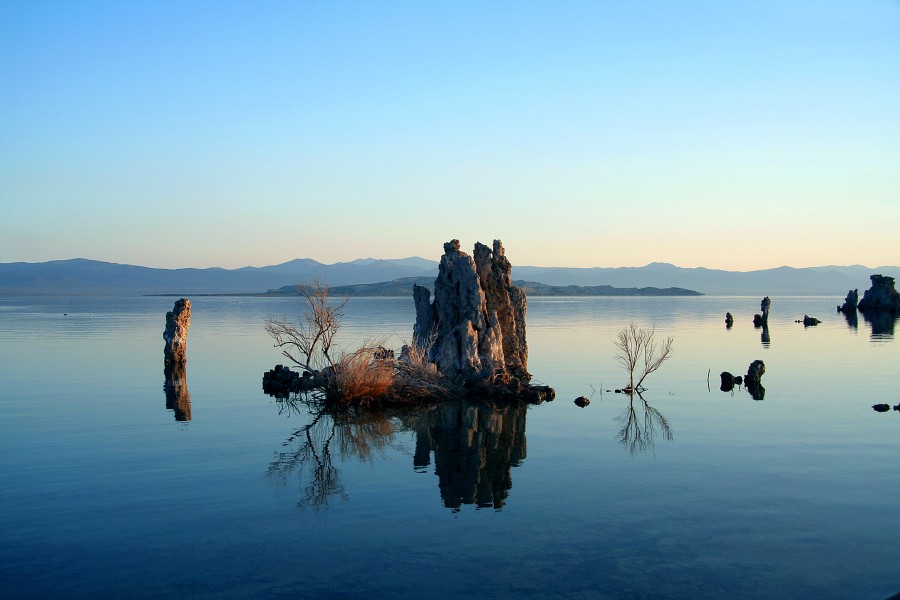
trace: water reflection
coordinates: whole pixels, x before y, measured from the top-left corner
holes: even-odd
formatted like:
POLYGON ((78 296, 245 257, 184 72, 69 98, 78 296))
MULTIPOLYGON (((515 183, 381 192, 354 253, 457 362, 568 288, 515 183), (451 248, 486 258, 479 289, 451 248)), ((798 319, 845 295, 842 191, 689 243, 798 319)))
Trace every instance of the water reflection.
POLYGON ((861 313, 865 322, 871 326, 871 338, 888 339, 893 339, 894 335, 895 324, 900 317, 900 315, 892 313, 888 311, 874 310, 868 310, 861 313))
POLYGON ((856 310, 847 310, 842 312, 844 317, 849 328, 854 331, 858 329, 858 314, 856 310))
POLYGON ((656 408, 652 407, 640 393, 628 394, 629 401, 619 420, 622 424, 617 437, 618 441, 624 445, 632 455, 640 452, 653 451, 655 447, 655 440, 657 433, 661 434, 665 441, 673 441, 673 434, 669 422, 656 408))
POLYGON ((439 478, 440 493, 445 507, 457 510, 464 504, 473 504, 479 507, 502 508, 512 487, 511 467, 519 465, 526 457, 525 426, 527 406, 523 404, 511 404, 501 405, 479 401, 465 401, 439 404, 411 423, 416 436, 415 468, 428 467, 433 452, 436 474, 439 478))
POLYGON ((771 341, 769 329, 767 322, 762 324, 761 341, 763 347, 767 348, 771 345, 771 341))
POLYGON ((308 413, 311 420, 285 441, 267 470, 267 475, 279 485, 285 485, 295 477, 299 478, 302 490, 297 506, 317 509, 326 508, 331 500, 348 498, 337 463, 350 458, 366 461, 383 454, 387 448, 393 447, 399 433, 415 434, 414 470, 423 470, 433 463, 443 505, 457 511, 465 504, 500 509, 505 504, 512 486, 511 468, 519 465, 526 455, 525 424, 527 405, 509 404, 475 400, 452 401, 426 407, 387 410, 382 412, 362 411, 333 412, 312 407, 297 396, 278 402, 280 412, 308 413))
POLYGON ((191 420, 191 402, 186 380, 186 369, 183 365, 177 367, 167 366, 164 370, 165 381, 164 387, 166 402, 166 409, 173 410, 176 421, 183 422, 191 420))
MULTIPOLYGON (((340 460, 353 456, 365 461, 382 452, 389 443, 396 428, 388 416, 373 413, 362 415, 355 413, 331 413, 322 411, 313 415, 309 423, 295 432, 282 444, 285 449, 277 452, 267 471, 268 476, 276 480, 276 484, 285 485, 294 473, 305 483, 298 506, 318 509, 327 506, 330 500, 336 497, 346 500, 347 496, 340 478, 340 472, 333 462, 336 455, 340 460)), ((291 406, 288 400, 288 410, 301 410, 298 405, 291 406)))

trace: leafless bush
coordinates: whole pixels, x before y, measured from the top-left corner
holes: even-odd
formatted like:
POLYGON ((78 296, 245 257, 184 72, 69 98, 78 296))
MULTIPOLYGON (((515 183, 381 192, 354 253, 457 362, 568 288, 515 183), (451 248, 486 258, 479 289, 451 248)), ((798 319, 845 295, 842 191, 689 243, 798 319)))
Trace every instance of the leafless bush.
POLYGON ((434 339, 418 340, 405 346, 402 358, 395 360, 392 352, 385 351, 382 340, 368 341, 353 352, 341 351, 334 342, 347 299, 339 303, 329 302, 327 288, 316 281, 312 286, 297 286, 298 295, 304 300, 304 311, 299 324, 272 318, 266 319, 265 328, 285 357, 304 369, 317 372, 322 384, 312 395, 313 402, 344 406, 368 406, 384 403, 407 403, 429 399, 444 399, 458 394, 459 386, 437 370, 436 366, 427 360, 434 339))
POLYGON ((352 404, 364 406, 381 400, 388 396, 394 385, 394 359, 380 358, 381 344, 366 343, 354 352, 342 354, 333 367, 333 372, 328 379, 325 390, 327 399, 340 404, 352 404))
POLYGON ((274 346, 282 348, 282 354, 291 361, 307 370, 312 371, 335 366, 332 358, 334 339, 339 329, 342 312, 349 299, 345 299, 337 304, 328 301, 329 289, 316 280, 311 286, 298 285, 296 289, 298 294, 304 301, 305 309, 300 323, 296 324, 289 321, 270 318, 265 320, 265 329, 275 341, 274 346))
POLYGON ((642 384, 646 377, 660 368, 663 363, 671 357, 672 352, 673 338, 669 337, 662 341, 656 339, 654 328, 648 329, 640 328, 632 321, 627 328, 620 330, 614 343, 619 350, 615 357, 618 361, 629 373, 629 384, 626 390, 630 393, 643 389, 642 384), (640 368, 639 374, 636 381, 635 373, 640 368))

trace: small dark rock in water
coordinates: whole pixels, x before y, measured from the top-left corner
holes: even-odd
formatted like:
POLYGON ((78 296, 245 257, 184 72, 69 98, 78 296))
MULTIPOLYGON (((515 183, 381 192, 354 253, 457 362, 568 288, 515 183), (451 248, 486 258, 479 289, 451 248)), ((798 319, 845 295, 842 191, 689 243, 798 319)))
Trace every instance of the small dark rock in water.
POLYGON ((815 326, 822 322, 816 318, 810 317, 808 315, 804 315, 802 322, 804 327, 815 326))
POLYGON ((754 360, 751 364, 745 377, 744 382, 748 391, 755 400, 763 400, 765 395, 765 389, 761 383, 761 378, 765 372, 765 366, 763 360, 754 360))
POLYGON ((721 379, 720 390, 724 392, 729 392, 733 390, 735 384, 734 377, 730 372, 723 372, 719 375, 721 379))
POLYGON ((741 385, 743 382, 743 377, 741 376, 735 376, 733 379, 734 384, 737 385, 741 385))
POLYGON ((765 371, 765 366, 763 360, 755 360, 750 364, 745 380, 749 386, 754 383, 759 383, 765 371))
POLYGON ((900 412, 900 404, 893 406, 893 410, 896 411, 900 412))
POLYGON ((725 320, 726 328, 731 328, 733 325, 734 320, 733 317, 730 312, 726 312, 725 320))
POLYGON ((877 412, 886 412, 890 410, 890 405, 886 404, 876 404, 871 407, 877 412))
POLYGON ((580 396, 574 400, 574 404, 582 408, 590 404, 590 400, 584 396, 580 396))

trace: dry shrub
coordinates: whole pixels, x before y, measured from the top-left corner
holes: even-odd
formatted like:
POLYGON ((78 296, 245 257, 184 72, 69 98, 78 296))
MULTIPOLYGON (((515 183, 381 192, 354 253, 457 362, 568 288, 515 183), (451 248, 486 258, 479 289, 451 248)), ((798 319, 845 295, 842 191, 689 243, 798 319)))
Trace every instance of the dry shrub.
POLYGON ((333 373, 326 388, 326 392, 329 399, 339 404, 351 404, 363 406, 382 401, 390 394, 394 383, 394 360, 377 357, 382 349, 380 345, 366 344, 352 353, 343 353, 334 365, 333 373))
POLYGON ((428 399, 433 400, 450 398, 461 394, 462 389, 460 384, 439 371, 436 365, 427 359, 434 340, 433 337, 424 343, 408 343, 404 345, 400 360, 397 361, 393 395, 396 402, 412 402, 418 400, 428 399))

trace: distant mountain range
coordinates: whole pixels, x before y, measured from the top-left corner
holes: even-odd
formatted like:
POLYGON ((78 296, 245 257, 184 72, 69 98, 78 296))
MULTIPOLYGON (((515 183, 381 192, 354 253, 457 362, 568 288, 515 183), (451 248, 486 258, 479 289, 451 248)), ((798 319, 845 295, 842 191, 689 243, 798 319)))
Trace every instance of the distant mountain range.
MULTIPOLYGON (((404 278, 435 278, 438 262, 417 257, 385 260, 369 258, 334 264, 324 264, 311 259, 298 259, 277 265, 263 267, 186 269, 160 269, 81 259, 62 260, 39 263, 0 263, 0 294, 183 294, 260 293, 317 279, 332 287, 384 283, 404 278)), ((745 272, 739 272, 698 268, 682 268, 666 263, 652 263, 643 267, 585 268, 513 266, 513 274, 517 280, 528 282, 532 295, 541 295, 541 286, 564 286, 630 288, 675 288, 715 295, 819 295, 842 296, 850 289, 868 290, 870 275, 876 273, 900 278, 900 266, 886 266, 871 268, 859 265, 800 268, 783 267, 745 272)))
MULTIPOLYGON (((550 286, 543 283, 515 280, 514 284, 523 289, 528 296, 695 296, 703 295, 698 292, 681 288, 657 288, 653 287, 635 288, 618 288, 610 286, 550 286)), ((401 278, 386 282, 370 284, 360 284, 330 287, 330 292, 336 296, 376 296, 387 297, 412 296, 413 285, 419 285, 434 291, 435 276, 401 278)), ((269 291, 267 295, 289 296, 297 294, 297 285, 292 285, 269 291)))

